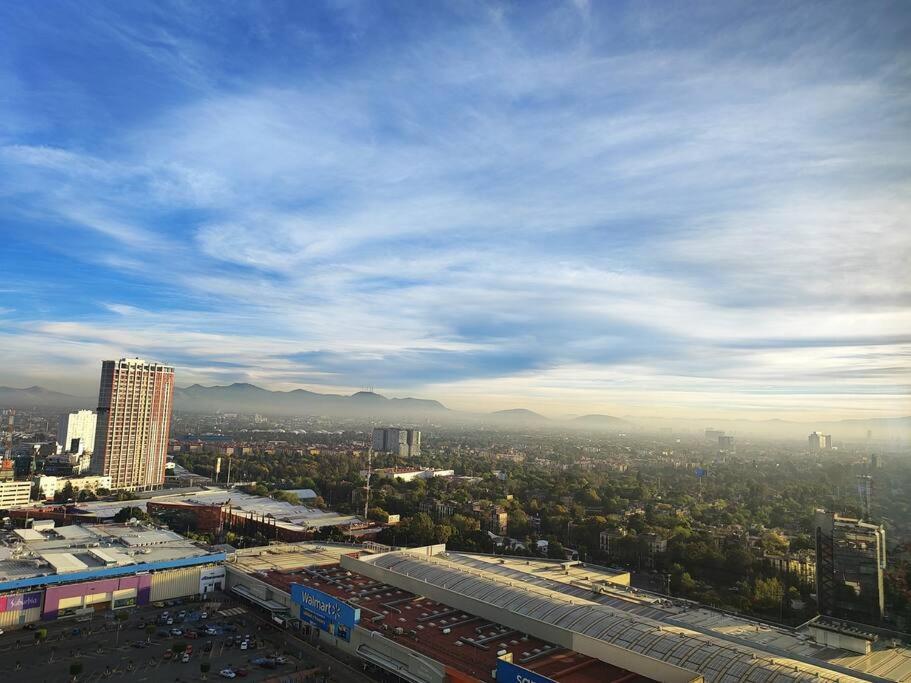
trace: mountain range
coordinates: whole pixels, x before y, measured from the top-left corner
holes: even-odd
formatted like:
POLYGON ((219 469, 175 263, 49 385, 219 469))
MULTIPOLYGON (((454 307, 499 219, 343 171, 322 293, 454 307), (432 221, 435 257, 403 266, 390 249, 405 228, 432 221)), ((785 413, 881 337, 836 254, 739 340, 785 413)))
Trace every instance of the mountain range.
MULTIPOLYGON (((174 404, 177 411, 208 413, 222 412, 255 413, 280 416, 299 415, 356 418, 381 418, 391 420, 473 423, 491 423, 510 428, 573 428, 585 430, 613 432, 661 428, 679 433, 699 431, 709 427, 721 428, 734 435, 760 435, 783 438, 805 438, 809 432, 817 430, 832 434, 837 438, 863 438, 869 429, 876 438, 908 438, 911 433, 911 417, 858 419, 809 423, 783 420, 721 420, 650 417, 621 418, 608 415, 594 414, 553 419, 524 408, 501 410, 490 413, 471 413, 451 410, 438 401, 413 398, 389 398, 373 392, 363 391, 348 395, 319 393, 306 390, 272 391, 247 383, 235 383, 227 386, 203 386, 198 384, 175 389, 174 404)), ((92 396, 75 396, 36 386, 17 388, 0 386, 0 408, 51 408, 63 410, 94 408, 97 399, 92 396)))

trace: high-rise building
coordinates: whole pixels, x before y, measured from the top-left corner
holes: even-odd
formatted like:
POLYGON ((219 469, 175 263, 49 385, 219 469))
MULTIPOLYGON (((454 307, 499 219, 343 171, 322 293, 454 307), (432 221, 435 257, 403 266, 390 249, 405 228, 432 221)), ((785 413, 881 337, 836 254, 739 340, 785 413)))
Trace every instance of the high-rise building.
POLYGON ((723 435, 718 437, 718 444, 720 450, 728 453, 735 453, 735 437, 727 435, 723 435))
POLYGON ((91 468, 93 473, 110 477, 113 489, 135 490, 152 488, 163 485, 174 388, 174 368, 163 364, 136 359, 121 359, 117 361, 103 361, 97 415, 96 436, 91 468))
POLYGON ((875 624, 881 620, 884 612, 884 591, 883 574, 886 564, 885 532, 882 526, 826 512, 818 509, 815 514, 816 546, 816 583, 818 606, 821 614, 875 624))
POLYGON ((420 454, 421 431, 412 429, 388 428, 374 428, 372 435, 372 447, 375 452, 381 452, 392 453, 400 457, 413 457, 420 454))
POLYGON ((808 445, 810 451, 828 450, 832 448, 832 436, 823 434, 823 433, 816 431, 808 435, 808 445))
POLYGON ((96 414, 89 410, 80 410, 61 417, 59 422, 56 441, 60 452, 68 452, 80 455, 86 451, 91 451, 94 447, 96 424, 96 414))

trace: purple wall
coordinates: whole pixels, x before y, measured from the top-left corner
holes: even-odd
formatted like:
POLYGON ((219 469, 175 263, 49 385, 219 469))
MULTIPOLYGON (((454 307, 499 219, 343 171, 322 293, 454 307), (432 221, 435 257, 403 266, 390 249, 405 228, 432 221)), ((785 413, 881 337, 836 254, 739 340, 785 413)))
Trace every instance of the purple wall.
POLYGON ((60 600, 67 598, 104 593, 111 593, 115 591, 135 588, 137 592, 137 604, 148 604, 150 595, 152 579, 150 575, 146 574, 52 587, 46 588, 44 606, 42 612, 42 619, 48 620, 57 618, 60 600))

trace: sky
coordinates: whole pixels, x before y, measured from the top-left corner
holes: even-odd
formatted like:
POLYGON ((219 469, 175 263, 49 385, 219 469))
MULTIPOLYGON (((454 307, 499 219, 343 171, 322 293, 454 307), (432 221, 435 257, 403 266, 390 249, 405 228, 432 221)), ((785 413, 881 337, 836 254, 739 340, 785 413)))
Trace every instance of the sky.
POLYGON ((0 384, 92 394, 103 358, 142 356, 175 364, 180 385, 249 382, 268 388, 345 392, 371 388, 386 395, 435 398, 457 409, 531 408, 551 416, 581 414, 825 419, 911 415, 911 5, 904 2, 361 2, 64 2, 0 3, 0 384))

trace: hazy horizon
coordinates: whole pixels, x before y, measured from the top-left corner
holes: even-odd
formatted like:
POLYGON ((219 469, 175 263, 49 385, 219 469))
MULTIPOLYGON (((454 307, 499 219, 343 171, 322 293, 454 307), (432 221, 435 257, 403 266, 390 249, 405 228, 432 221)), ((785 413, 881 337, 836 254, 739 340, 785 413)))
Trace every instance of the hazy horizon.
POLYGON ((6 3, 0 12, 0 202, 0 348, 0 384, 92 395, 103 359, 137 355, 174 364, 179 386, 248 382, 269 389, 348 393, 371 387, 385 396, 431 398, 457 410, 531 409, 548 416, 583 414, 750 419, 826 420, 911 416, 911 243, 910 6, 906 4, 598 3, 238 3, 215 12, 187 3, 6 3))

